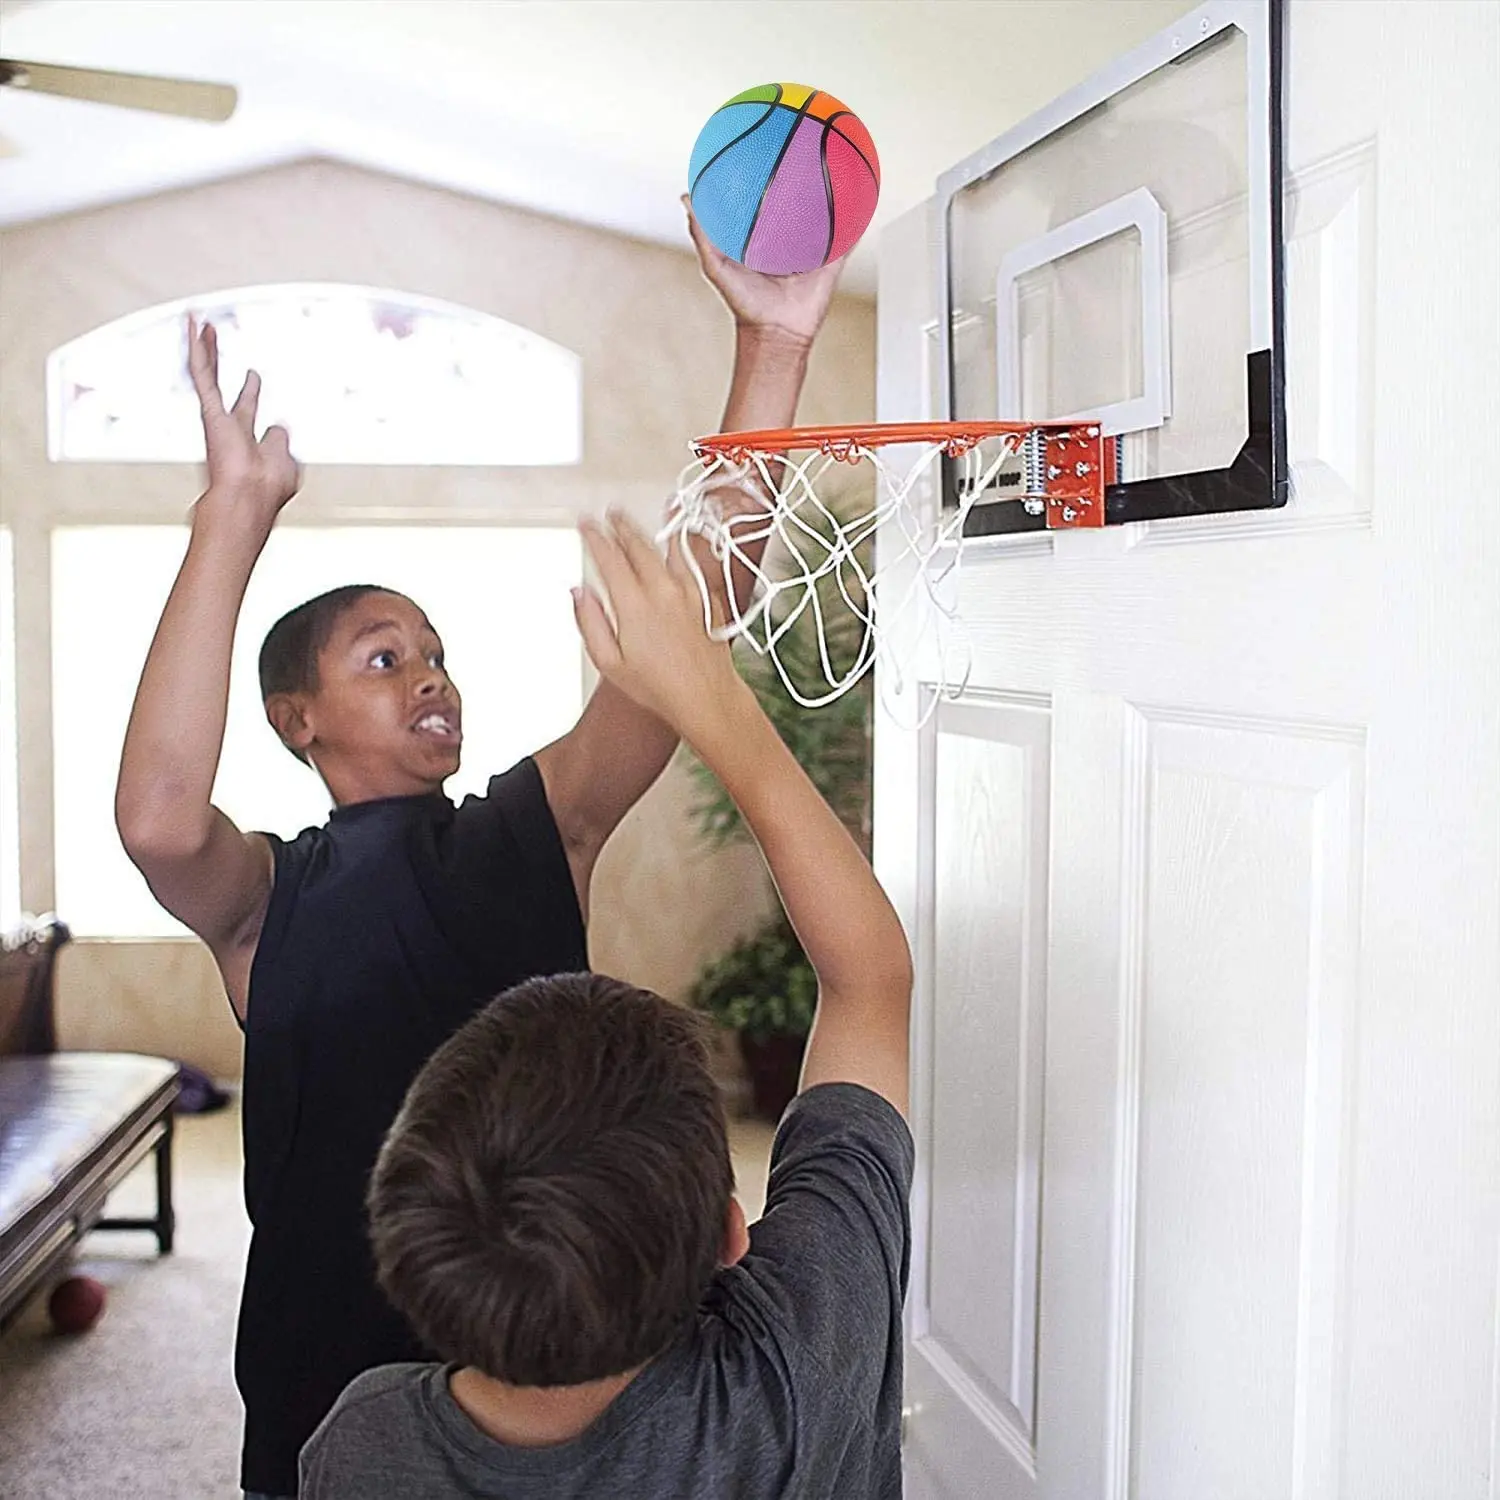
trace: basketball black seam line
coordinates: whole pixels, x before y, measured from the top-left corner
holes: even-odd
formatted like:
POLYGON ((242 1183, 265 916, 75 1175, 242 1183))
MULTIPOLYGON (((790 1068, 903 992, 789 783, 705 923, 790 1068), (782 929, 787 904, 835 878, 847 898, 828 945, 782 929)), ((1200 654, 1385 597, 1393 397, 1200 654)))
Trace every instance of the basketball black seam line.
MULTIPOLYGON (((774 85, 778 90, 778 97, 770 101, 759 101, 741 100, 736 103, 751 103, 766 102, 768 111, 754 125, 720 149, 700 171, 699 176, 724 151, 762 124, 770 111, 779 108, 801 115, 807 113, 813 100, 822 91, 814 90, 812 95, 801 108, 794 110, 780 95, 780 85, 774 85)), ((846 107, 842 107, 826 117, 809 116, 820 121, 828 128, 834 129, 853 149, 878 183, 878 173, 874 165, 865 154, 860 143, 837 126, 837 121, 846 118, 858 121, 858 117, 846 107)), ((728 108, 732 105, 725 105, 720 108, 728 108)))
POLYGON ((858 119, 850 110, 841 110, 830 116, 826 124, 851 146, 857 156, 870 173, 878 191, 880 185, 878 171, 865 155, 858 142, 841 130, 837 130, 835 123, 839 118, 847 116, 852 119, 858 119))
POLYGON ((822 263, 827 264, 836 235, 836 202, 827 161, 827 146, 829 134, 836 133, 849 144, 857 157, 869 172, 875 185, 878 199, 879 178, 857 143, 844 133, 835 129, 834 122, 843 115, 853 118, 852 112, 846 110, 837 112, 824 122, 824 129, 819 146, 819 157, 824 179, 825 195, 827 199, 829 230, 822 263))
POLYGON ((820 91, 813 90, 797 113, 799 118, 794 122, 768 175, 741 250, 742 254, 746 253, 755 231, 764 205, 764 199, 785 155, 803 120, 808 118, 808 109, 820 91))
MULTIPOLYGON (((696 176, 690 180, 689 189, 690 198, 697 185, 696 184, 715 162, 726 152, 760 127, 775 109, 781 107, 781 84, 776 84, 777 98, 767 102, 765 111, 755 122, 739 135, 727 142, 705 163, 696 176)), ((741 101, 747 103, 764 102, 762 101, 741 101)), ((720 108, 731 107, 727 105, 720 108)))
POLYGON ((827 264, 836 232, 835 198, 827 160, 827 145, 831 127, 826 121, 820 137, 818 152, 824 185, 827 210, 828 231, 821 264, 827 264))
MULTIPOLYGON (((849 144, 871 175, 878 189, 879 185, 879 175, 875 166, 865 154, 859 142, 837 127, 836 122, 842 118, 859 119, 850 109, 842 108, 825 118, 813 115, 807 117, 821 120, 826 130, 831 129, 849 144)), ((779 101, 773 101, 773 107, 790 110, 791 106, 779 101)), ((811 99, 797 113, 801 114, 806 112, 812 101, 811 99)), ((814 91, 814 97, 821 91, 814 91)))

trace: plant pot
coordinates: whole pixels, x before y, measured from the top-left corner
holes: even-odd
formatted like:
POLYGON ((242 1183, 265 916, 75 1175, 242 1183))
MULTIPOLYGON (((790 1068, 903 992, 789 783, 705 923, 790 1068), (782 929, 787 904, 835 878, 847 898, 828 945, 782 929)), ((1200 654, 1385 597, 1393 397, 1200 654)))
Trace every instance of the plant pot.
POLYGON ((753 1111, 757 1117, 776 1123, 797 1092, 802 1063, 807 1043, 806 1035, 777 1033, 757 1038, 743 1032, 739 1034, 740 1051, 751 1088, 753 1111))

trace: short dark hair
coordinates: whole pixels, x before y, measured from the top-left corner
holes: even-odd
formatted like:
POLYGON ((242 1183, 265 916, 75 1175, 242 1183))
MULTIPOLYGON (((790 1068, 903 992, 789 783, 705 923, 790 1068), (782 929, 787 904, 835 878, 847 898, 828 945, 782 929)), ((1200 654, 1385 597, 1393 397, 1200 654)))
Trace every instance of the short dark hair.
POLYGON ((704 1019, 651 993, 601 975, 575 974, 528 981, 493 1000, 434 1054, 413 1083, 380 1153, 367 1198, 378 1279, 387 1296, 436 1355, 516 1386, 574 1386, 625 1372, 662 1353, 691 1321, 721 1259, 733 1179, 723 1107, 710 1068, 704 1019))
POLYGON ((312 692, 318 688, 318 657, 343 614, 368 594, 397 592, 370 583, 340 586, 319 595, 290 610, 273 625, 261 645, 258 662, 259 680, 263 703, 277 693, 312 692))
MULTIPOLYGON (((374 593, 395 593, 378 585, 360 584, 339 586, 301 604, 283 615, 269 630, 259 652, 258 669, 263 705, 278 693, 315 692, 319 686, 318 657, 344 613, 358 601, 374 593)), ((308 757, 288 744, 287 749, 305 764, 310 764, 308 757)))

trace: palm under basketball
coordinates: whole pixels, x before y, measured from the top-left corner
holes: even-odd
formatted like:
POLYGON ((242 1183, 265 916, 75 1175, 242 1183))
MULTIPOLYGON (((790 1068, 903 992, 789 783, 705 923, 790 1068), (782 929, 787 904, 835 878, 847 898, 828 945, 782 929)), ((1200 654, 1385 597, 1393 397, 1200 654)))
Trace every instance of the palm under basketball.
POLYGON ((689 171, 691 204, 701 228, 720 252, 754 270, 780 276, 807 272, 849 253, 868 227, 879 199, 879 159, 867 128, 842 102, 819 90, 797 83, 770 83, 747 90, 725 103, 709 119, 694 144, 689 171))

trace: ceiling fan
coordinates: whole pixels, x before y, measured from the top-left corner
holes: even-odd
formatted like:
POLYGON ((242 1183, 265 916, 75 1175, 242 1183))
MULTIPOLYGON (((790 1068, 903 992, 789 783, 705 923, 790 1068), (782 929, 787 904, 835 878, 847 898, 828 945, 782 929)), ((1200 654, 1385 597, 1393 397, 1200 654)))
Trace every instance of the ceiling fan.
MULTIPOLYGON (((216 123, 229 120, 237 105, 237 89, 227 85, 95 69, 0 59, 0 89, 11 88, 216 123)), ((14 149, 0 137, 0 155, 13 154, 14 149)))

